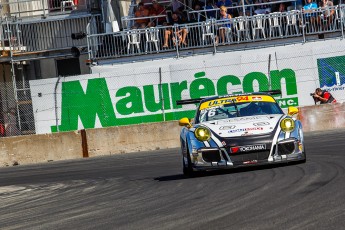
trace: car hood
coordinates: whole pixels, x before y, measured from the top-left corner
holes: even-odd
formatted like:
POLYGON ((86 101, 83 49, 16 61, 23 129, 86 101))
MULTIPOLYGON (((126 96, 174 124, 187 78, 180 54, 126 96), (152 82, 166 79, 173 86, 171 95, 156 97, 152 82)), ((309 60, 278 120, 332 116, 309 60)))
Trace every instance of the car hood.
POLYGON ((285 114, 273 114, 271 115, 263 115, 243 117, 239 117, 219 120, 206 122, 202 123, 202 125, 206 126, 212 130, 216 134, 221 137, 228 138, 226 137, 249 136, 254 135, 271 133, 275 128, 277 124, 284 115, 285 114))

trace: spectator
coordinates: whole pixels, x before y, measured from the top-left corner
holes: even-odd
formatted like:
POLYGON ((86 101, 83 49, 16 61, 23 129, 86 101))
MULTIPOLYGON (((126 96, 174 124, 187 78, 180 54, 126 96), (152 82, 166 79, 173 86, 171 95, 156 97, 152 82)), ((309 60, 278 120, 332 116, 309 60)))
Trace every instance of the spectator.
POLYGON ((201 9, 202 7, 203 5, 204 7, 205 3, 201 1, 197 0, 192 0, 192 7, 194 10, 198 10, 195 8, 201 9))
POLYGON ((135 18, 139 18, 135 20, 134 27, 137 28, 144 28, 148 25, 149 21, 149 19, 147 18, 141 18, 144 17, 148 17, 149 15, 149 10, 147 10, 144 6, 143 2, 141 2, 138 4, 138 8, 135 13, 135 18))
POLYGON ((216 11, 212 9, 215 9, 216 8, 213 4, 212 0, 208 0, 207 3, 207 4, 205 9, 208 10, 212 10, 210 11, 206 11, 206 14, 207 18, 216 18, 216 11))
POLYGON ((288 11, 287 10, 287 8, 285 3, 282 3, 278 4, 274 4, 272 8, 272 12, 280 12, 280 13, 288 11))
POLYGON ((171 0, 172 11, 180 16, 182 16, 182 12, 184 7, 183 8, 183 4, 178 0, 171 0))
POLYGON ((305 15, 309 17, 313 15, 315 16, 315 14, 311 14, 311 12, 312 12, 319 7, 317 5, 314 1, 313 3, 312 0, 307 0, 307 4, 303 6, 302 11, 307 14, 305 15))
POLYGON ((290 6, 287 7, 287 11, 296 10, 300 10, 304 7, 303 6, 302 0, 297 0, 296 2, 292 2, 290 6))
POLYGON ((314 95, 313 93, 312 95, 314 99, 315 104, 317 104, 319 102, 321 104, 332 103, 336 103, 336 99, 332 96, 332 94, 325 90, 320 89, 322 88, 317 88, 315 91, 314 95))
MULTIPOLYGON (((228 7, 232 7, 232 1, 230 0, 219 0, 217 3, 217 7, 220 8, 222 6, 228 7)), ((229 9, 228 8, 227 13, 231 14, 233 13, 232 9, 229 9)))
POLYGON ((17 116, 16 109, 14 108, 10 108, 6 114, 5 113, 4 118, 5 128, 6 136, 11 136, 20 135, 20 132, 17 126, 17 116))
POLYGON ((268 0, 256 0, 255 3, 256 4, 261 4, 255 7, 257 8, 254 11, 255 14, 267 14, 271 12, 271 8, 269 4, 263 4, 261 3, 266 3, 270 1, 268 0))
MULTIPOLYGON (((197 13, 191 13, 190 16, 191 21, 194 22, 204 21, 205 19, 205 15, 199 12, 197 13)), ((203 9, 205 4, 203 2, 196 0, 197 1, 193 1, 193 10, 198 11, 202 10, 203 9)))
POLYGON ((281 12, 286 12, 286 7, 285 3, 280 3, 279 5, 278 12, 283 13, 281 12))
MULTIPOLYGON (((245 6, 245 12, 246 16, 250 16, 252 13, 252 6, 245 6)), ((237 8, 239 13, 239 16, 244 16, 243 13, 243 8, 237 8)), ((245 0, 244 3, 245 5, 249 5, 252 4, 252 0, 245 0)), ((239 0, 239 6, 242 6, 243 4, 243 0, 239 0)))
POLYGON ((319 25, 320 23, 324 30, 325 29, 329 28, 330 25, 333 20, 335 11, 333 7, 333 2, 329 0, 322 0, 321 7, 323 14, 322 14, 318 17, 319 25))
POLYGON ((230 29, 231 31, 231 21, 230 21, 232 17, 230 13, 229 15, 227 12, 227 8, 225 6, 221 6, 220 9, 220 20, 224 21, 223 22, 222 26, 219 29, 219 35, 222 42, 223 43, 225 43, 225 35, 230 29))
POLYGON ((217 3, 217 7, 220 8, 221 6, 230 7, 232 6, 232 1, 230 0, 219 0, 217 3))
POLYGON ((318 7, 316 3, 311 0, 307 0, 307 3, 304 7, 303 5, 302 11, 305 15, 305 18, 306 22, 311 24, 311 28, 308 29, 312 29, 315 25, 315 21, 316 13, 313 13, 318 7))
MULTIPOLYGON (((152 0, 152 7, 150 9, 150 16, 165 15, 166 13, 165 8, 158 3, 157 0, 152 0)), ((154 20, 158 23, 155 23, 161 25, 165 22, 166 22, 166 17, 160 17, 154 20)))
MULTIPOLYGON (((173 29, 174 28, 170 27, 166 29, 164 33, 164 43, 163 48, 167 48, 169 47, 168 42, 169 44, 169 38, 172 38, 173 41, 175 46, 176 46, 176 40, 178 41, 178 45, 184 44, 182 45, 187 45, 186 41, 186 37, 188 33, 188 29, 185 27, 176 27, 178 28, 177 31, 173 31, 173 29)), ((176 14, 178 13, 173 13, 169 24, 172 26, 175 25, 182 25, 186 23, 188 23, 187 22, 186 18, 181 18, 176 14)))

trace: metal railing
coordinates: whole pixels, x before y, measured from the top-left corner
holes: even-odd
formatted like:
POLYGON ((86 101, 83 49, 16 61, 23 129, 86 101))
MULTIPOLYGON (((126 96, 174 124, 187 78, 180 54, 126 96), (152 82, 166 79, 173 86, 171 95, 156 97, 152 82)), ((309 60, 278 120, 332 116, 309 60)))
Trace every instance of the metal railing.
POLYGON ((34 23, 24 22, 15 18, 8 18, 0 24, 0 51, 11 51, 16 54, 22 54, 36 52, 57 50, 70 48, 73 46, 87 46, 87 42, 86 38, 78 40, 73 40, 71 36, 74 33, 87 32, 86 29, 88 23, 90 22, 91 18, 96 18, 96 21, 100 21, 100 15, 90 16, 89 14, 76 17, 70 17, 62 19, 55 19, 57 20, 48 19, 34 23))
POLYGON ((159 26, 151 28, 126 30, 115 33, 99 34, 88 34, 89 55, 91 60, 95 61, 99 60, 158 53, 176 52, 177 58, 180 51, 199 48, 212 47, 217 53, 217 46, 223 45, 226 46, 243 43, 251 43, 261 41, 279 39, 285 39, 293 37, 300 37, 302 42, 306 42, 306 36, 335 32, 341 32, 342 37, 344 28, 345 4, 332 7, 315 9, 312 13, 302 11, 294 10, 282 13, 278 12, 260 15, 236 17, 225 21, 212 19, 200 22, 181 25, 169 26, 159 26))
POLYGON ((31 17, 40 16, 44 17, 48 15, 61 14, 68 14, 72 12, 81 11, 89 11, 94 8, 98 8, 98 1, 96 0, 74 1, 76 0, 9 0, 7 1, 2 1, 1 4, 3 15, 9 17, 26 18, 31 17))

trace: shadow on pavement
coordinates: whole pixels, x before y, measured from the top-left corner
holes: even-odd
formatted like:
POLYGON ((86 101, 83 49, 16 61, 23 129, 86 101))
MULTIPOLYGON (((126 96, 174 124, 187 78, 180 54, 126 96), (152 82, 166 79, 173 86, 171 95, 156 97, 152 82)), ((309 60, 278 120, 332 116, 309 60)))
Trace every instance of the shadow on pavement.
POLYGON ((167 181, 173 181, 178 180, 191 179, 201 177, 215 176, 219 175, 230 174, 240 173, 253 171, 257 171, 276 168, 289 166, 301 164, 301 162, 290 162, 288 163, 284 163, 272 165, 251 166, 247 167, 240 168, 226 169, 217 170, 209 171, 204 171, 194 172, 193 176, 191 177, 186 176, 182 174, 171 175, 159 177, 154 178, 154 180, 162 182, 167 181))

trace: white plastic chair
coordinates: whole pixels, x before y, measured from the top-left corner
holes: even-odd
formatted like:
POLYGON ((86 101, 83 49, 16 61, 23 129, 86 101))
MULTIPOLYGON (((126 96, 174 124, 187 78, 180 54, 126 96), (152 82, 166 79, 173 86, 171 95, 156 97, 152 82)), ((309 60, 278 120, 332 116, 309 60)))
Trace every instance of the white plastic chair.
POLYGON ((213 27, 212 20, 206 20, 206 21, 202 23, 201 28, 202 26, 202 44, 205 45, 205 41, 207 37, 209 37, 213 40, 212 41, 215 39, 215 35, 213 31, 213 27))
POLYGON ((61 3, 61 11, 65 11, 66 6, 67 7, 71 7, 73 11, 74 8, 75 10, 75 5, 73 1, 74 0, 62 0, 61 3))
POLYGON ((336 14, 336 18, 340 26, 341 31, 345 25, 345 4, 339 4, 337 7, 336 14))
POLYGON ((281 37, 283 36, 282 31, 281 18, 281 14, 279 12, 269 13, 269 36, 271 37, 275 37, 271 35, 274 34, 275 30, 278 29, 279 35, 281 37))
POLYGON ((253 40, 255 39, 257 34, 256 33, 257 31, 261 32, 264 39, 266 39, 265 30, 265 19, 266 19, 264 14, 257 14, 259 15, 255 15, 251 18, 253 18, 252 23, 252 34, 253 40))
POLYGON ((286 17, 286 24, 285 35, 288 35, 290 31, 293 35, 291 27, 295 29, 295 34, 299 34, 298 23, 299 15, 299 11, 297 10, 294 10, 287 12, 286 17))
POLYGON ((233 42, 233 29, 232 31, 233 23, 233 19, 227 20, 229 19, 222 19, 217 22, 218 30, 223 29, 225 30, 225 34, 226 40, 228 43, 233 42), (229 26, 230 24, 230 28, 229 26))
POLYGON ((234 22, 234 27, 236 31, 237 35, 237 41, 240 41, 242 38, 242 33, 243 35, 243 40, 250 40, 249 33, 248 21, 247 21, 246 17, 240 16, 235 18, 234 17, 233 24, 234 22))
POLYGON ((150 53, 152 50, 152 43, 153 43, 158 54, 159 48, 158 49, 159 35, 159 29, 155 27, 152 27, 145 30, 146 43, 145 41, 145 51, 147 54, 149 45, 150 43, 150 53))
POLYGON ((226 33, 225 33, 227 41, 229 42, 233 42, 233 34, 231 26, 230 28, 226 28, 226 33))
POLYGON ((133 54, 134 52, 134 47, 137 47, 137 49, 139 53, 141 52, 140 49, 140 34, 139 30, 134 29, 127 32, 128 45, 127 48, 129 54, 131 49, 133 54))

